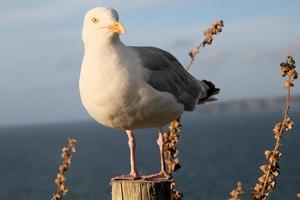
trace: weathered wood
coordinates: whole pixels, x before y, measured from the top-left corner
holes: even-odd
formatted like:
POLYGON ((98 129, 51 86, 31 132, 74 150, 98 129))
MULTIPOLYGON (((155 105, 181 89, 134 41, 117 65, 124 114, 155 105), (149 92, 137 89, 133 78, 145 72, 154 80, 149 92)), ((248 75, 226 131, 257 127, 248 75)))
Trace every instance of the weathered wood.
POLYGON ((148 181, 140 179, 141 180, 113 180, 111 181, 112 189, 112 200, 171 200, 171 198, 170 181, 166 180, 154 181, 148 181))

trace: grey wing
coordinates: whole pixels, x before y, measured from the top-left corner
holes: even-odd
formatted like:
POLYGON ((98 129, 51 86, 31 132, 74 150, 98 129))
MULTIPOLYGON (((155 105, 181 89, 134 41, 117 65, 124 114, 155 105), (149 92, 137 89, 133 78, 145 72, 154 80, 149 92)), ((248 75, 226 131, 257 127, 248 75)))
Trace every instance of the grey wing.
POLYGON ((151 86, 157 90, 171 93, 178 101, 184 105, 184 110, 188 111, 192 111, 201 99, 205 99, 208 95, 207 91, 209 88, 204 82, 196 79, 185 70, 184 68, 173 55, 163 50, 157 48, 151 47, 131 47, 137 52, 142 62, 143 66, 148 69, 149 73, 149 77, 147 81, 151 86))

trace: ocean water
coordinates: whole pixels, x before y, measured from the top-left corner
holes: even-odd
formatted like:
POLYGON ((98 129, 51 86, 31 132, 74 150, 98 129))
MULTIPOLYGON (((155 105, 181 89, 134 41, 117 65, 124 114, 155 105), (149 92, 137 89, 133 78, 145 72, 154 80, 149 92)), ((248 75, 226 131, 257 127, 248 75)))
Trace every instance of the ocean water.
MULTIPOLYGON (((78 141, 77 153, 73 159, 72 167, 67 173, 66 185, 70 190, 65 200, 100 200, 110 199, 110 178, 119 175, 129 173, 129 153, 126 134, 116 130, 105 128, 92 121, 81 122, 0 128, 0 200, 36 200, 49 199, 56 188, 54 182, 60 160, 60 152, 68 137, 75 137, 78 141)), ((238 181, 243 182, 247 195, 242 199, 250 199, 249 193, 256 180, 261 174, 259 168, 265 161, 263 153, 265 149, 271 149, 274 142, 272 131, 275 121, 280 120, 282 115, 280 112, 271 111, 257 113, 249 112, 241 114, 217 114, 206 116, 199 113, 189 114, 182 119, 183 128, 179 148, 182 167, 175 175, 178 189, 183 192, 185 200, 228 199, 229 193, 238 181)), ((281 173, 279 177, 276 191, 271 194, 270 199, 274 200, 295 199, 295 195, 300 191, 300 134, 298 126, 300 120, 298 115, 294 113, 292 117, 296 126, 293 131, 284 136, 281 147, 283 156, 280 161, 281 173)), ((156 140, 157 135, 155 130, 136 131, 137 145, 137 159, 139 170, 142 174, 149 174, 159 171, 159 155, 156 140)))

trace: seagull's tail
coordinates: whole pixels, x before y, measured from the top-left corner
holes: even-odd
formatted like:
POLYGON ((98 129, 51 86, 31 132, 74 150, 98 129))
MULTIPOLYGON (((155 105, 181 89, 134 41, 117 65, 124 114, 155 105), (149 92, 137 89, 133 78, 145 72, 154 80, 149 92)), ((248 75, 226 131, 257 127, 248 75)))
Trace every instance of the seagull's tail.
POLYGON ((198 104, 202 104, 208 102, 214 101, 218 99, 214 97, 215 95, 219 94, 220 90, 220 89, 215 87, 215 86, 212 82, 205 80, 201 80, 203 81, 199 81, 201 85, 205 87, 206 92, 206 96, 199 99, 198 104))

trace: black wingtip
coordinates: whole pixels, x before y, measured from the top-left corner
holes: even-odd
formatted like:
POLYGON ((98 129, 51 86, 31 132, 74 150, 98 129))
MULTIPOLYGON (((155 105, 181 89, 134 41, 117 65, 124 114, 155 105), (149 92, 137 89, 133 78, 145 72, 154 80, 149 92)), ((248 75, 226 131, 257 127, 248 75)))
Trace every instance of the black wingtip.
POLYGON ((209 98, 211 96, 218 94, 220 91, 220 89, 215 87, 215 86, 212 82, 205 80, 202 81, 210 88, 207 90, 207 97, 209 98))

